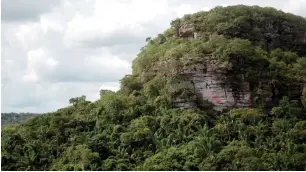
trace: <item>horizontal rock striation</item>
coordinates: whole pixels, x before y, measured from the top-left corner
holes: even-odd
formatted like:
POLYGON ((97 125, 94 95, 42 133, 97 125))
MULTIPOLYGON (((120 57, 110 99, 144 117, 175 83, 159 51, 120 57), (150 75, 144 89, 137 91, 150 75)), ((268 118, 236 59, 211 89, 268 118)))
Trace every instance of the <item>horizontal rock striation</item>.
POLYGON ((246 80, 245 82, 243 75, 233 78, 223 71, 216 67, 218 64, 212 60, 207 60, 203 63, 192 67, 186 65, 186 68, 182 74, 192 83, 194 87, 194 91, 198 96, 201 100, 205 100, 210 102, 214 104, 214 110, 222 110, 226 108, 233 107, 249 107, 252 105, 251 96, 251 92, 249 84, 246 80))
POLYGON ((202 100, 210 102, 214 104, 214 109, 220 111, 226 108, 233 107, 249 107, 252 105, 251 96, 250 84, 245 80, 243 75, 235 76, 228 75, 227 70, 222 68, 217 61, 207 57, 206 59, 198 60, 201 58, 193 57, 188 58, 188 62, 183 65, 182 59, 178 60, 171 60, 160 62, 157 68, 166 69, 159 73, 163 73, 165 75, 177 76, 181 76, 187 81, 190 88, 194 91, 195 96, 191 96, 186 98, 178 97, 174 102, 177 107, 183 108, 187 108, 196 107, 196 100, 202 100), (177 66, 171 68, 170 66, 175 63, 177 66))

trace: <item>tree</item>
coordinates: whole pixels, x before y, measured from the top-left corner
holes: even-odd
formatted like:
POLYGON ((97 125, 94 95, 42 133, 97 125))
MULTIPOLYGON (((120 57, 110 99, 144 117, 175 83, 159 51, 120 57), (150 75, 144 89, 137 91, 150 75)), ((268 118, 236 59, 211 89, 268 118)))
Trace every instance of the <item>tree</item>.
POLYGON ((94 152, 93 152, 89 149, 87 145, 76 145, 78 146, 69 147, 63 154, 60 158, 56 160, 56 161, 51 169, 64 170, 62 171, 71 170, 80 170, 84 171, 91 170, 99 170, 98 166, 96 165, 99 165, 100 159, 98 153, 94 152))
POLYGON ((82 95, 81 97, 71 98, 69 101, 69 103, 73 105, 74 106, 81 104, 89 103, 90 102, 86 101, 86 96, 82 95))
POLYGON ((151 37, 147 37, 146 39, 146 43, 147 42, 151 40, 151 37))
POLYGON ((172 21, 170 22, 172 23, 170 23, 173 28, 174 26, 176 33, 176 35, 179 36, 179 29, 181 25, 181 19, 176 19, 172 21))
POLYGON ((306 109, 306 85, 304 85, 303 91, 301 99, 302 103, 306 109))

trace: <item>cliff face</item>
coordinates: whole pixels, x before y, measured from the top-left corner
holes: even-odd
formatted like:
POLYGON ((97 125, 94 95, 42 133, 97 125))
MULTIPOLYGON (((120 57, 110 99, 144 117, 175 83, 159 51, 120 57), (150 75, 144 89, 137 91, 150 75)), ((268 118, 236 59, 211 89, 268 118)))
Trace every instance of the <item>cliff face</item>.
MULTIPOLYGON (((185 65, 182 71, 178 74, 186 78, 190 82, 196 96, 183 99, 179 98, 175 101, 177 107, 186 108, 190 108, 196 106, 194 102, 197 99, 205 100, 214 104, 214 109, 220 111, 227 108, 236 107, 250 107, 256 102, 256 94, 260 94, 261 98, 261 102, 267 106, 272 106, 280 101, 283 92, 287 92, 289 97, 293 99, 299 99, 303 85, 303 83, 294 82, 292 83, 273 85, 268 78, 260 78, 263 80, 251 84, 245 77, 245 73, 233 74, 228 70, 224 68, 220 68, 220 66, 216 60, 209 59, 198 62, 194 65, 185 65)), ((185 24, 180 25, 179 32, 179 36, 189 40, 193 40, 199 38, 199 34, 195 31, 195 27, 191 24, 185 24)), ((191 56, 188 60, 192 62, 193 58, 191 56)))
POLYGON ((232 77, 227 75, 227 73, 215 67, 216 65, 214 60, 207 61, 190 68, 190 66, 186 66, 183 74, 192 84, 194 88, 194 91, 200 100, 205 100, 210 102, 214 104, 214 110, 221 110, 225 108, 234 107, 249 107, 252 105, 251 96, 251 92, 249 82, 245 81, 243 75, 239 76, 234 79, 229 77, 232 77))
POLYGON ((201 12, 186 16, 171 22, 171 27, 151 41, 143 48, 133 63, 133 74, 142 84, 149 85, 145 94, 152 102, 164 100, 170 105, 175 105, 183 108, 202 107, 203 100, 214 103, 216 111, 231 107, 259 107, 274 107, 284 95, 293 100, 299 100, 306 80, 306 50, 306 23, 304 18, 288 14, 269 8, 237 6, 223 8, 219 7, 207 12, 201 12), (178 82, 171 83, 173 78, 177 80, 176 76, 179 76, 178 82))
MULTIPOLYGON (((210 102, 214 104, 214 109, 220 111, 226 108, 233 107, 249 107, 252 105, 251 96, 250 83, 244 80, 243 74, 234 78, 236 79, 231 79, 227 76, 228 74, 224 69, 220 69, 216 60, 208 59, 210 60, 204 60, 200 62, 193 63, 194 58, 190 57, 188 60, 193 65, 185 65, 183 69, 179 74, 187 79, 191 84, 193 90, 197 97, 192 97, 185 99, 178 98, 175 102, 177 107, 186 108, 194 107, 195 105, 194 101, 198 98, 198 99, 203 100, 210 102)), ((179 28, 179 36, 189 40, 197 39, 198 35, 193 24, 183 23, 179 28)))
POLYGON ((201 63, 197 63, 196 65, 186 65, 181 72, 175 74, 182 76, 190 82, 189 87, 194 90, 195 95, 184 99, 178 97, 175 102, 177 107, 186 108, 191 108, 196 106, 195 101, 198 99, 205 100, 214 104, 214 109, 221 112, 223 109, 237 107, 241 108, 246 107, 252 107, 256 100, 256 96, 260 94, 260 101, 268 107, 277 104, 284 94, 285 92, 292 99, 299 99, 302 93, 303 83, 295 82, 284 84, 272 84, 269 79, 263 79, 255 83, 251 83, 246 79, 245 74, 231 74, 225 69, 220 69, 214 60, 206 60, 201 63))

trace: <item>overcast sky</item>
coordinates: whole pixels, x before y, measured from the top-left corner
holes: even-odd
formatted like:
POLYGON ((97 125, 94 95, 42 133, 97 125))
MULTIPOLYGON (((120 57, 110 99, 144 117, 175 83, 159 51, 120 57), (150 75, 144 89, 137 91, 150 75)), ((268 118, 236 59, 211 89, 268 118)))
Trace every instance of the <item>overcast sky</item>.
POLYGON ((145 46, 145 37, 153 37, 168 28, 171 20, 188 13, 192 13, 202 10, 208 10, 218 5, 228 5, 241 4, 265 6, 269 6, 306 17, 306 0, 187 0, 55 0, 2 0, 1 7, 1 44, 2 48, 1 55, 1 112, 50 112, 67 105, 71 97, 86 95, 89 100, 93 101, 99 98, 99 92, 100 88, 115 90, 119 89, 119 80, 126 74, 131 73, 131 63, 142 46, 145 46))

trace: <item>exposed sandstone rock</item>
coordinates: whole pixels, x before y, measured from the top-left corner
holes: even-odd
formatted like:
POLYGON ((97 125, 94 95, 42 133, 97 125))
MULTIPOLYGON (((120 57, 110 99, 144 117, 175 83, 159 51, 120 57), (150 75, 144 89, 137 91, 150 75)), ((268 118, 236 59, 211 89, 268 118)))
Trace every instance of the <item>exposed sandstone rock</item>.
POLYGON ((185 23, 181 25, 178 30, 179 32, 179 36, 182 37, 189 39, 189 40, 196 39, 198 35, 195 31, 195 29, 194 24, 189 23, 185 23))
MULTIPOLYGON (((170 67, 170 60, 161 62, 159 63, 158 68, 163 69, 162 74, 170 76, 183 76, 188 81, 190 81, 190 89, 193 89, 196 97, 183 98, 179 97, 174 101, 177 107, 184 108, 188 108, 195 107, 197 99, 205 100, 214 104, 214 109, 220 111, 227 108, 236 107, 242 108, 243 107, 250 107, 255 103, 262 103, 268 106, 272 106, 280 100, 283 96, 281 93, 287 92, 292 99, 297 99, 301 96, 301 92, 303 84, 294 82, 286 84, 273 85, 268 78, 262 78, 262 80, 252 84, 252 88, 250 83, 243 74, 237 74, 233 75, 216 60, 208 57, 203 59, 200 61, 201 58, 189 57, 182 68, 176 69, 170 67), (260 97, 256 101, 256 96, 260 97)), ((181 58, 177 63, 183 63, 181 58)))
POLYGON ((197 99, 206 100, 214 104, 216 110, 221 110, 225 108, 234 107, 248 107, 252 105, 251 97, 251 93, 249 83, 245 81, 243 75, 236 77, 236 79, 230 78, 227 75, 226 71, 220 67, 220 64, 215 60, 207 58, 206 60, 202 60, 202 62, 197 61, 192 63, 195 59, 200 59, 190 57, 188 60, 190 63, 185 64, 181 70, 175 70, 169 67, 170 61, 159 62, 159 68, 164 69, 164 74, 171 75, 178 75, 182 76, 191 82, 191 87, 193 87, 196 97, 189 97, 189 99, 185 99, 178 97, 174 103, 175 103, 177 107, 188 108, 196 106, 195 102, 197 99))
POLYGON ((196 89, 197 92, 201 93, 202 97, 202 99, 211 102, 215 105, 215 109, 217 110, 221 110, 225 108, 232 107, 247 107, 251 106, 251 92, 249 88, 249 83, 247 82, 229 81, 227 84, 226 81, 222 79, 220 79, 220 74, 207 72, 207 73, 198 74, 191 77, 195 85, 196 89))
MULTIPOLYGON (((277 103, 281 99, 283 95, 287 95, 293 99, 300 99, 303 83, 280 83, 277 85, 271 84, 269 78, 264 78, 256 83, 250 83, 246 80, 243 74, 236 76, 230 76, 227 69, 223 68, 216 60, 209 59, 199 63, 198 62, 188 65, 184 64, 182 69, 169 71, 165 74, 178 75, 182 75, 188 78, 194 85, 195 93, 203 100, 208 100, 214 104, 216 110, 221 110, 228 107, 249 107, 256 103, 261 103, 267 106, 272 106, 277 103), (249 87, 252 84, 252 88, 249 87)), ((281 46, 281 42, 287 41, 292 42, 298 42, 306 45, 306 34, 300 35, 297 38, 297 34, 291 37, 289 33, 285 40, 281 39, 281 36, 278 30, 283 30, 288 33, 292 32, 290 24, 288 22, 284 22, 279 25, 274 25, 268 22, 258 30, 260 38, 267 50, 281 46)), ((193 23, 182 23, 178 30, 179 36, 189 40, 196 39, 200 39, 201 35, 197 32, 193 23)), ((189 107, 191 104, 178 103, 177 106, 182 107, 189 107)), ((190 62, 196 58, 190 58, 190 62)), ((258 28, 257 24, 254 28, 258 28)), ((170 69, 172 67, 165 67, 170 69)))
POLYGON ((251 97, 251 93, 249 83, 245 81, 243 75, 239 76, 237 80, 233 80, 232 78, 228 78, 226 73, 223 72, 226 72, 218 69, 217 61, 213 60, 205 60, 202 65, 198 65, 188 69, 189 70, 184 70, 184 75, 189 78, 189 79, 194 85, 196 94, 202 96, 200 97, 202 100, 206 100, 214 104, 216 110, 221 110, 225 108, 232 107, 248 107, 252 105, 251 97))
POLYGON ((184 109, 189 108, 195 107, 196 105, 195 100, 196 102, 196 97, 191 97, 187 99, 181 98, 177 98, 174 102, 176 106, 184 109))

